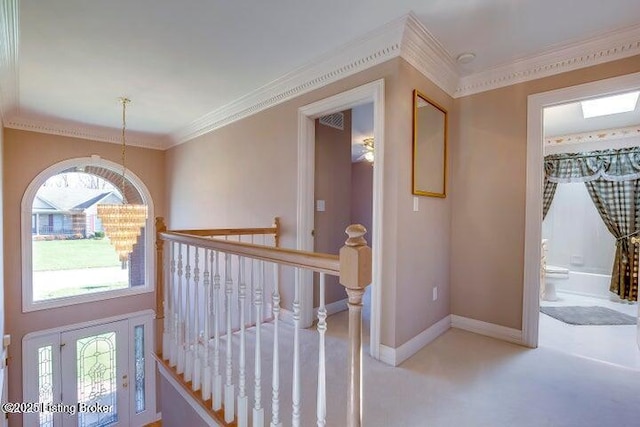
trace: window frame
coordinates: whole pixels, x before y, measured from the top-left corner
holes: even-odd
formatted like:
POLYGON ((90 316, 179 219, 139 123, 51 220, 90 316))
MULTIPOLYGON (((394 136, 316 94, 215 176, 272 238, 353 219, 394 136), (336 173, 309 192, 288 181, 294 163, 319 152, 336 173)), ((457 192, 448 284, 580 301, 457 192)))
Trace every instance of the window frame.
POLYGON ((65 160, 57 163, 41 171, 31 182, 24 193, 21 204, 22 302, 22 312, 24 313, 79 304, 148 293, 155 291, 155 247, 154 243, 155 231, 153 201, 149 192, 141 179, 128 169, 126 173, 126 183, 136 189, 147 206, 148 217, 145 226, 145 284, 121 289, 104 291, 40 301, 33 301, 32 228, 32 207, 35 196, 42 185, 48 178, 76 167, 78 172, 82 172, 82 167, 91 166, 104 168, 118 174, 122 174, 122 165, 101 158, 97 154, 89 157, 82 157, 65 160))

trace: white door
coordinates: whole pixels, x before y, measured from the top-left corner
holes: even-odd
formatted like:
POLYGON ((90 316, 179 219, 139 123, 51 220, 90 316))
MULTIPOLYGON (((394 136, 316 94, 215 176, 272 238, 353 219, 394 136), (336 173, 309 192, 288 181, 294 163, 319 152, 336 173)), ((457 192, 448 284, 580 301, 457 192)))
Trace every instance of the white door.
POLYGON ((63 404, 76 406, 77 410, 66 413, 62 416, 64 427, 84 427, 129 426, 129 385, 128 358, 129 353, 128 344, 129 339, 128 320, 114 322, 60 333, 61 383, 63 404))

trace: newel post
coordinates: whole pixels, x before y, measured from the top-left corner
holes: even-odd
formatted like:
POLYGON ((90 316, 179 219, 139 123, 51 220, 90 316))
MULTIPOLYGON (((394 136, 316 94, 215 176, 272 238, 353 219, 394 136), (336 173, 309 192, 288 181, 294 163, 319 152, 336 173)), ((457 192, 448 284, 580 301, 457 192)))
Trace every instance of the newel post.
MULTIPOLYGON (((164 316, 165 318, 164 283, 164 257, 163 255, 164 243, 159 234, 167 230, 163 217, 156 217, 155 222, 156 240, 155 238, 156 252, 156 337, 156 351, 161 353, 163 346, 163 341, 165 325, 164 316)), ((163 355, 163 357, 168 357, 168 355, 163 355)))
POLYGON ((347 427, 359 427, 361 423, 361 396, 360 389, 361 385, 362 329, 362 300, 365 289, 372 281, 372 255, 364 236, 366 232, 365 226, 358 224, 348 226, 346 232, 349 237, 339 252, 340 266, 340 282, 346 289, 348 296, 349 324, 349 342, 347 427))

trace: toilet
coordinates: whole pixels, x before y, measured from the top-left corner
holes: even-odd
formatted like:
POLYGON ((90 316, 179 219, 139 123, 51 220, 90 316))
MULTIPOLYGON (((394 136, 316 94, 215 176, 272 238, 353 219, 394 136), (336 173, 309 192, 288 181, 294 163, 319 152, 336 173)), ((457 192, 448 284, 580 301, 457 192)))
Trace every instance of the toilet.
POLYGON ((546 255, 548 248, 548 240, 543 238, 541 247, 542 251, 541 256, 541 268, 540 293, 540 298, 546 301, 557 301, 556 286, 557 281, 569 279, 569 269, 551 265, 547 265, 546 260, 546 255))
POLYGON ((556 292, 556 282, 563 280, 569 280, 569 269, 561 267, 549 265, 545 265, 544 270, 545 274, 544 287, 541 293, 542 299, 548 301, 557 301, 558 298, 556 292))

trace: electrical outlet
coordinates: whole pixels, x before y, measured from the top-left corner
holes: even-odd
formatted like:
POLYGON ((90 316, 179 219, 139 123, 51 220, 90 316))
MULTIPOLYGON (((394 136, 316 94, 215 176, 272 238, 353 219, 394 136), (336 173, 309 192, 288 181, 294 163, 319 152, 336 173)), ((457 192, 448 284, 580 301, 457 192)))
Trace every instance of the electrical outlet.
POLYGON ((434 286, 432 290, 432 295, 433 301, 436 301, 438 297, 438 287, 436 286, 434 286))

